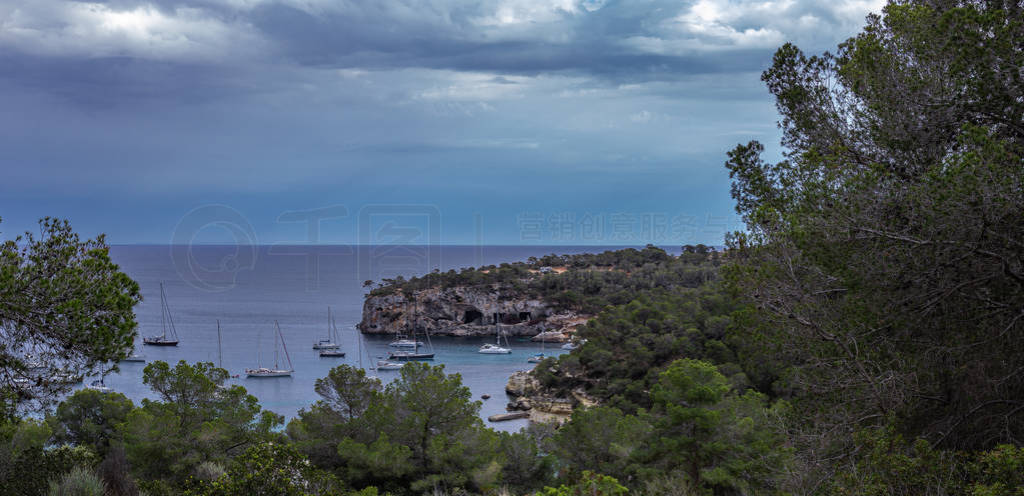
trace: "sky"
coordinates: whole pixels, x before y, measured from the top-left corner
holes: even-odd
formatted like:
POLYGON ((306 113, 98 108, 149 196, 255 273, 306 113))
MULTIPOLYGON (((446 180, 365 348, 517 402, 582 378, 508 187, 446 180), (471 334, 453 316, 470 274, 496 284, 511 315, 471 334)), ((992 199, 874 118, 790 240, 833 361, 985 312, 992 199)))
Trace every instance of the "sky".
POLYGON ((109 243, 351 243, 631 245, 722 244, 723 233, 742 228, 730 197, 725 153, 737 144, 756 139, 766 144, 769 159, 780 154, 774 102, 759 79, 777 46, 791 41, 812 54, 831 49, 860 30, 868 13, 881 11, 882 1, 732 0, 663 1, 539 0, 112 0, 106 1, 0 0, 0 239, 10 239, 46 216, 67 218, 83 236, 105 233, 109 243))

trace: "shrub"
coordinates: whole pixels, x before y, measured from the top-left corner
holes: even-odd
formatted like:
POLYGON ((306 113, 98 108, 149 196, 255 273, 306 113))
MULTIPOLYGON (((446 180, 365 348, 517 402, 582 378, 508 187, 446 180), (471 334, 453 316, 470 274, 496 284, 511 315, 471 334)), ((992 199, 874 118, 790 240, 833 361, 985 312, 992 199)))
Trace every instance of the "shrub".
POLYGON ((80 467, 76 467, 56 481, 50 482, 49 496, 103 496, 105 492, 105 486, 98 476, 93 472, 87 469, 80 467))

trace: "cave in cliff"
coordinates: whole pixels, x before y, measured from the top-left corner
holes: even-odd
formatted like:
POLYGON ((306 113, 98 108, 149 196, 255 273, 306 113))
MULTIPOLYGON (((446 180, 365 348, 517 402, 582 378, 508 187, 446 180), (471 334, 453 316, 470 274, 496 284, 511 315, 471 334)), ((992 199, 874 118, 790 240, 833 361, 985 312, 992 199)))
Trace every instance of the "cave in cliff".
POLYGON ((478 310, 472 308, 465 310, 464 315, 463 322, 467 324, 482 324, 483 313, 478 310))

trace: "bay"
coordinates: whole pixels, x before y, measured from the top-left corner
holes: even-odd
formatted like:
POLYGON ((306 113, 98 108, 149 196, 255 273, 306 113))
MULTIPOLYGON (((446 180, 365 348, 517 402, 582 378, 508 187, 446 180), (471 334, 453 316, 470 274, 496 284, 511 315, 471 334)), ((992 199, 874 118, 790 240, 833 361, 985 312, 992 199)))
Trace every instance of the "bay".
MULTIPOLYGON (((142 346, 140 337, 137 349, 149 361, 162 360, 174 365, 178 360, 212 362, 242 377, 231 379, 259 399, 263 407, 290 418, 319 399, 313 389, 315 381, 339 364, 368 367, 387 352, 391 336, 364 335, 365 352, 360 357, 358 330, 367 280, 421 275, 427 272, 520 261, 549 254, 591 253, 623 247, 569 246, 441 246, 213 245, 112 245, 111 256, 121 269, 139 283, 144 301, 135 307, 140 336, 159 335, 163 326, 159 292, 162 283, 180 343, 177 347, 142 346), (244 369, 274 363, 274 321, 278 321, 295 371, 290 378, 245 378, 244 369), (345 358, 320 358, 311 344, 326 335, 328 305, 335 317, 345 358), (217 320, 221 330, 221 345, 218 351, 217 320)), ((487 355, 476 352, 481 344, 494 338, 458 338, 430 337, 437 358, 432 364, 443 364, 447 373, 458 373, 477 401, 484 393, 492 397, 481 402, 480 417, 506 412, 507 397, 503 389, 511 373, 532 368, 526 358, 541 351, 542 344, 512 339, 511 355, 487 355)), ((120 363, 119 370, 107 374, 104 383, 137 402, 155 395, 142 381, 143 363, 120 363)), ((526 425, 526 420, 487 424, 499 430, 518 430, 526 425)), ((397 371, 367 371, 387 383, 398 375, 397 371)), ((564 353, 557 344, 547 344, 544 350, 548 355, 564 353)), ((285 364, 284 350, 280 350, 277 363, 285 364)))

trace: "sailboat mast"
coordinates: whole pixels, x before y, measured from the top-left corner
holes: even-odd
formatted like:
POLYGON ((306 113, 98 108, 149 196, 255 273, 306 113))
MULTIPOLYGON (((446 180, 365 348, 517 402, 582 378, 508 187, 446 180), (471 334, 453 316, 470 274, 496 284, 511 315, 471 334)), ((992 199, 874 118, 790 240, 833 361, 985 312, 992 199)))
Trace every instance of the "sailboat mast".
POLYGON ((218 346, 218 367, 223 368, 222 364, 222 360, 221 331, 220 326, 219 319, 217 319, 217 324, 218 346))
POLYGON ((418 315, 417 300, 414 292, 412 301, 413 305, 413 311, 412 334, 412 338, 414 342, 414 347, 415 353, 418 353, 420 342, 416 336, 416 329, 418 321, 418 315))
POLYGON ((281 333, 280 328, 276 320, 275 322, 275 326, 279 337, 281 341, 282 347, 286 356, 287 362, 288 360, 289 371, 293 371, 293 367, 287 349, 286 344, 283 338, 283 334, 281 333))
POLYGON ((161 325, 162 331, 161 338, 166 338, 166 306, 164 292, 163 284, 161 281, 160 286, 160 291, 161 313, 161 325))
POLYGON ((163 288, 163 284, 161 282, 161 294, 162 304, 163 308, 166 313, 168 322, 174 342, 178 340, 178 339, 174 322, 166 298, 163 288))
POLYGON ((261 357, 262 345, 261 343, 262 331, 261 329, 258 330, 257 349, 258 347, 257 359, 257 369, 262 368, 261 357))

